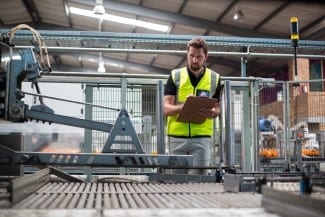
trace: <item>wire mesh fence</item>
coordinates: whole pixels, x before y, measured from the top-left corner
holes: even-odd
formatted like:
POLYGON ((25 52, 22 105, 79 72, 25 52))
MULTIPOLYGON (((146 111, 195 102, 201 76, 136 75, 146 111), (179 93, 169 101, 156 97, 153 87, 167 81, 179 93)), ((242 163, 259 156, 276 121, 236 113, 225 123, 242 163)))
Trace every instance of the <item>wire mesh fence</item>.
MULTIPOLYGON (((120 113, 114 109, 120 109, 125 106, 126 111, 127 111, 132 124, 140 141, 143 146, 145 153, 151 153, 157 151, 156 115, 156 87, 151 85, 146 86, 140 85, 134 85, 130 84, 126 89, 126 104, 122 105, 122 91, 121 87, 107 85, 101 86, 89 86, 92 90, 92 98, 94 104, 99 104, 113 109, 109 109, 99 108, 94 108, 91 115, 93 120, 108 123, 114 125, 120 113)), ((109 135, 109 133, 97 131, 92 131, 92 152, 101 152, 109 135)), ((124 146, 123 149, 131 149, 131 146, 124 146)), ((112 147, 115 148, 122 148, 120 147, 112 147)))
MULTIPOLYGON (((213 165, 221 164, 223 160, 220 156, 227 151, 226 146, 231 146, 229 156, 231 158, 229 166, 237 166, 244 171, 260 163, 261 169, 279 169, 283 170, 290 169, 284 162, 300 167, 305 162, 315 163, 324 162, 325 132, 325 103, 324 80, 300 82, 276 81, 258 84, 258 89, 253 89, 250 82, 242 86, 231 86, 229 94, 223 91, 221 119, 217 119, 213 145, 218 148, 213 148, 213 165), (254 148, 254 134, 257 134, 257 149, 254 148), (230 127, 226 126, 228 117, 231 117, 230 127), (252 96, 258 96, 255 102, 252 96), (254 124, 258 128, 255 133, 254 124), (227 129, 229 137, 225 137, 227 129), (257 106, 257 113, 253 113, 257 106), (254 158, 255 154, 259 157, 254 158), (229 104, 225 105, 227 100, 229 104)), ((157 87, 153 84, 148 85, 129 82, 125 89, 117 85, 90 86, 93 90, 93 103, 119 109, 124 106, 128 112, 137 135, 144 148, 145 153, 157 153, 157 112, 162 112, 162 108, 157 108, 157 87), (125 105, 123 105, 123 94, 125 94, 125 105)), ((93 120, 114 124, 118 115, 117 111, 94 107, 92 115, 93 120)), ((101 152, 110 133, 92 131, 92 152, 101 152)))
POLYGON ((260 101, 259 114, 261 118, 260 123, 260 154, 262 158, 266 162, 273 159, 284 159, 298 167, 301 167, 303 163, 318 163, 324 161, 325 117, 325 103, 324 80, 312 80, 300 82, 296 81, 284 82, 276 82, 273 87, 264 87, 259 93, 260 101))

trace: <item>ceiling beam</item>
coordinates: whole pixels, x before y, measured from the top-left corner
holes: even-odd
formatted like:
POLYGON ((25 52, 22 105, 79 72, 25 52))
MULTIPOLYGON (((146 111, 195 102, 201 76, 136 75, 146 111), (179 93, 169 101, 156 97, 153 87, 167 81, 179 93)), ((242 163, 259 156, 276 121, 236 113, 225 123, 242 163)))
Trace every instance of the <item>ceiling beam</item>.
POLYGON ((257 30, 259 29, 270 20, 273 18, 286 8, 291 4, 292 4, 292 1, 285 1, 285 3, 283 4, 271 13, 266 17, 252 29, 257 30))
POLYGON ((325 18, 325 15, 324 15, 320 17, 310 23, 304 27, 300 30, 300 34, 304 33, 304 32, 308 31, 308 29, 312 28, 317 25, 322 24, 320 23, 324 22, 325 18))
POLYGON ((70 29, 71 27, 72 29, 72 20, 70 14, 70 9, 68 5, 67 0, 64 0, 63 3, 65 11, 65 13, 68 19, 70 29))
POLYGON ((74 65, 62 64, 58 64, 60 65, 53 65, 52 67, 52 71, 70 72, 76 72, 74 71, 83 72, 97 72, 97 69, 93 68, 85 67, 77 67, 74 65))
POLYGON ((32 23, 35 25, 40 22, 41 22, 41 17, 33 1, 34 0, 23 0, 23 2, 32 19, 32 23))
MULTIPOLYGON (((51 24, 52 23, 36 22, 38 23, 30 22, 25 22, 24 24, 31 26, 36 29, 39 30, 49 30, 66 31, 72 31, 77 30, 75 31, 80 31, 80 29, 74 29, 72 28, 59 25, 51 24)), ((16 26, 21 24, 21 22, 17 23, 12 23, 8 25, 1 26, 1 28, 6 28, 10 29, 16 26)))
MULTIPOLYGON (((112 58, 110 58, 103 56, 103 59, 105 63, 110 64, 115 64, 124 66, 124 68, 136 68, 143 71, 148 72, 155 74, 169 74, 171 69, 162 68, 158 67, 150 66, 144 64, 134 63, 129 62, 112 58)), ((208 61, 211 64, 215 64, 224 66, 232 68, 237 71, 241 71, 241 65, 240 60, 236 61, 227 59, 225 58, 213 56, 209 56, 208 61)), ((264 65, 257 64, 254 60, 250 60, 247 65, 247 71, 254 72, 259 71, 263 71, 269 73, 276 72, 274 71, 278 69, 277 68, 273 68, 269 66, 265 67, 264 65)), ((83 52, 82 57, 84 59, 98 59, 98 55, 88 54, 84 54, 83 52)), ((79 58, 80 54, 79 53, 70 52, 64 54, 67 55, 74 56, 75 58, 79 58)), ((58 55, 63 53, 57 52, 51 52, 52 55, 58 55)), ((98 68, 94 69, 96 71, 97 69, 98 68)))
POLYGON ((312 33, 312 34, 307 37, 309 40, 324 40, 325 32, 325 27, 321 28, 321 29, 317 31, 312 33))
POLYGON ((62 63, 62 61, 59 55, 53 55, 53 58, 55 62, 55 65, 61 65, 62 63))
MULTIPOLYGON (((187 3, 187 0, 183 0, 183 1, 180 7, 177 12, 177 14, 181 14, 184 8, 187 3)), ((186 57, 183 57, 179 62, 177 66, 177 68, 179 68, 178 66, 184 62, 186 57)), ((175 26, 175 22, 172 22, 171 24, 169 34, 175 26)))
MULTIPOLYGON (((308 32, 308 30, 313 28, 317 26, 317 25, 321 25, 324 21, 325 19, 325 15, 324 15, 320 17, 310 23, 304 27, 299 31, 300 33, 300 35, 302 35, 306 32, 308 32)), ((312 40, 316 38, 317 37, 313 36, 317 34, 314 32, 305 37, 307 39, 308 39, 312 40)), ((319 35, 324 37, 324 33, 321 35, 319 35)), ((322 30, 317 31, 319 32, 322 30)))
MULTIPOLYGON (((284 35, 265 33, 254 30, 222 23, 216 23, 216 22, 198 18, 174 13, 145 7, 126 3, 109 0, 105 0, 103 3, 104 7, 113 10, 126 13, 131 14, 148 17, 166 22, 173 23, 176 21, 180 24, 191 26, 199 28, 203 28, 225 33, 230 34, 235 36, 256 37, 265 37, 280 38, 284 35)), ((87 0, 70 0, 73 2, 93 7, 95 2, 90 2, 87 0)))
POLYGON ((220 14, 216 21, 218 23, 223 19, 226 14, 228 14, 228 13, 239 0, 233 0, 221 14, 221 16, 220 14))

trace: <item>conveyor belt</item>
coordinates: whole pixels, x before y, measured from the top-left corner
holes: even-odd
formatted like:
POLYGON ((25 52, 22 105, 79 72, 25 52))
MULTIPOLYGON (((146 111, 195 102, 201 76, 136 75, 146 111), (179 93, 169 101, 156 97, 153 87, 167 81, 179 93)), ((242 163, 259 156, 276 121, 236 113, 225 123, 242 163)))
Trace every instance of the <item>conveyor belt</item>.
POLYGON ((261 195, 254 193, 227 193, 223 192, 223 185, 216 183, 171 184, 135 183, 54 183, 50 182, 28 197, 14 205, 13 208, 18 209, 69 209, 76 208, 80 209, 87 208, 106 209, 113 208, 117 209, 140 208, 219 208, 256 208, 261 207, 261 195))
POLYGON ((49 182, 38 190, 19 202, 15 204, 9 209, 0 209, 0 217, 20 217, 31 216, 54 217, 69 217, 73 216, 88 217, 147 217, 151 216, 160 217, 168 217, 172 216, 179 217, 183 216, 192 217, 210 217, 214 216, 233 217, 255 216, 266 217, 277 217, 277 215, 267 212, 261 207, 261 195, 256 193, 236 193, 224 192, 223 185, 218 183, 188 183, 184 184, 138 183, 87 183, 65 182, 49 182))
POLYGON ((0 217, 24 217, 28 216, 37 217, 92 217, 215 217, 219 216, 226 217, 279 217, 278 215, 266 212, 261 208, 242 208, 238 209, 232 208, 228 209, 222 208, 218 208, 196 209, 191 208, 187 209, 106 209, 102 210, 90 209, 59 209, 49 210, 43 209, 37 210, 33 209, 25 210, 0 210, 0 217))

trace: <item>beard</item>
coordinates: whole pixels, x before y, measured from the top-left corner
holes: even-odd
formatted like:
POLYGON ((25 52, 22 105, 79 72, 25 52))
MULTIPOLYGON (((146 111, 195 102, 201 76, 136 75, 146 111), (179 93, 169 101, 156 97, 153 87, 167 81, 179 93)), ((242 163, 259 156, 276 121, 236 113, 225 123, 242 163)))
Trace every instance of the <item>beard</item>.
POLYGON ((191 63, 190 68, 192 71, 197 71, 201 69, 203 67, 201 65, 197 64, 192 64, 191 63))

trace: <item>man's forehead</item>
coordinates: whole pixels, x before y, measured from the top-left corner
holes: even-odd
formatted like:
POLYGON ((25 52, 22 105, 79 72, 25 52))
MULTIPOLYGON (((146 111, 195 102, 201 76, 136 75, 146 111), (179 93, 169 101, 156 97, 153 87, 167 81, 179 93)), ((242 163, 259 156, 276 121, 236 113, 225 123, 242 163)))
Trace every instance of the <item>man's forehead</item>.
POLYGON ((205 55, 204 50, 203 48, 198 48, 190 47, 189 51, 187 52, 190 54, 205 55))

